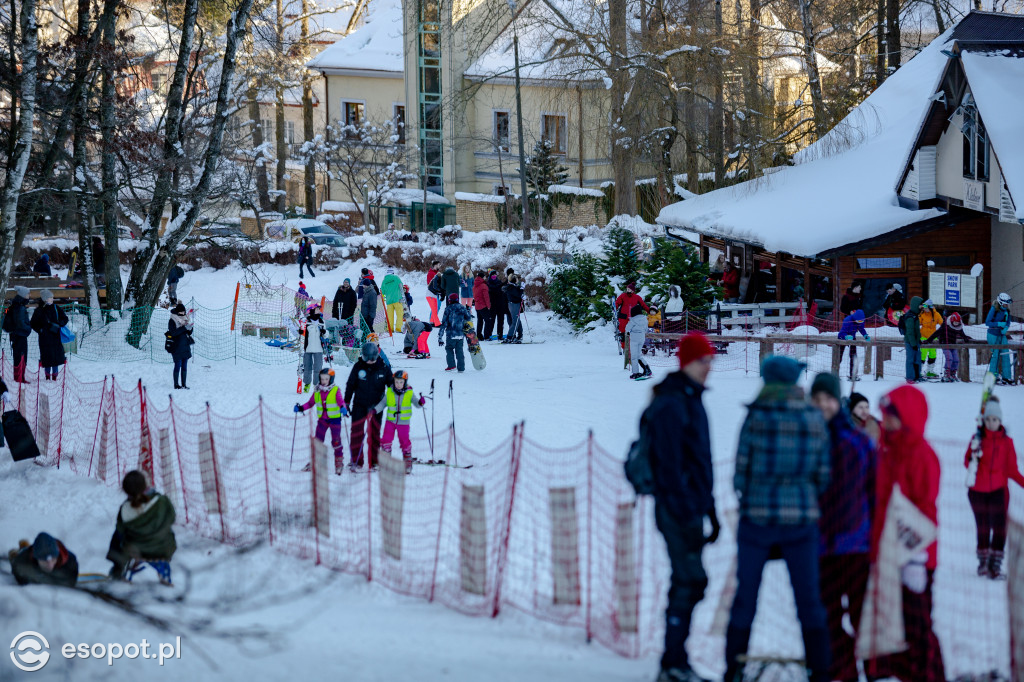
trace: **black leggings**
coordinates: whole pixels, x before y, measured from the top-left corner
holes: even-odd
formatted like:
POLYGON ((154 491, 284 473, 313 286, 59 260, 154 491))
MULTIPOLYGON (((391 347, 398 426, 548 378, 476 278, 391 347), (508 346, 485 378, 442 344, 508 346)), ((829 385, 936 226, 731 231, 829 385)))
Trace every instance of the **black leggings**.
POLYGON ((1007 490, 1003 488, 992 492, 979 492, 972 490, 968 491, 969 501, 975 516, 977 527, 977 549, 985 550, 1003 551, 1006 543, 1007 525, 1007 490))

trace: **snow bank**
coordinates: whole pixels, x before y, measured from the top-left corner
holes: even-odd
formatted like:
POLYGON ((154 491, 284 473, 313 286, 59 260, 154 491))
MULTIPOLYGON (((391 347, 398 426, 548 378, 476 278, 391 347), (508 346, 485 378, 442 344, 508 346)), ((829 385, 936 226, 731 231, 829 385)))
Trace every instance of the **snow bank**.
POLYGON ((461 192, 457 192, 454 194, 456 201, 464 201, 478 203, 506 204, 506 200, 503 196, 479 193, 461 192))
POLYGON ((602 199, 605 198, 605 193, 597 189, 585 188, 575 186, 563 185, 550 185, 547 190, 551 194, 563 194, 598 198, 602 199))

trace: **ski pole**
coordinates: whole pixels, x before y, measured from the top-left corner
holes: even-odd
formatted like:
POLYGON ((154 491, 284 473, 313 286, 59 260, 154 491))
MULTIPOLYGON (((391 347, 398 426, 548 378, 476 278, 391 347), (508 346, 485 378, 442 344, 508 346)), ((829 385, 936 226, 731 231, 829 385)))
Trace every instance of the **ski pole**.
MULTIPOLYGON (((431 455, 431 459, 433 459, 433 448, 432 435, 429 430, 429 426, 427 422, 426 411, 422 410, 422 415, 424 419, 425 427, 426 432, 427 430, 428 446, 430 447, 431 455)), ((424 397, 421 393, 420 398, 424 397)))
POLYGON ((296 435, 297 426, 298 412, 294 413, 293 428, 293 435, 292 439, 290 456, 289 467, 289 471, 293 470, 292 469, 294 453, 294 447, 296 435))
POLYGON ((431 403, 431 426, 430 430, 431 436, 435 433, 435 414, 434 393, 434 389, 435 381, 433 378, 431 381, 430 395, 431 403))
POLYGON ((455 423, 455 414, 453 390, 453 381, 449 380, 449 397, 451 401, 452 411, 452 425, 454 449, 453 451, 454 457, 454 462, 455 466, 458 466, 457 453, 457 437, 455 423))
POLYGON ((525 315, 525 309, 520 314, 523 320, 523 323, 529 333, 530 338, 530 342, 533 343, 534 341, 534 336, 532 333, 532 326, 528 325, 528 321, 525 315))

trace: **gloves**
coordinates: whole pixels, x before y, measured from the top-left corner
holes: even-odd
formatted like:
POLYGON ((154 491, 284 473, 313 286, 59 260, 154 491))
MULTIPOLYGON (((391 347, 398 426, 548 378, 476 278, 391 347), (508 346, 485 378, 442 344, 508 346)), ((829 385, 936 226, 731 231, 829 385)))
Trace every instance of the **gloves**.
POLYGON ((303 412, 303 408, 298 404, 296 404, 293 409, 294 413, 299 413, 303 412))
POLYGON ((348 417, 349 415, 349 411, 347 407, 342 405, 341 409, 341 413, 343 417, 348 417))
POLYGON ((442 339, 438 339, 438 346, 443 348, 444 346, 444 342, 442 339))
POLYGON ((870 342, 871 339, 869 335, 865 335, 864 338, 864 339, 866 342, 870 342))
POLYGON ((720 533, 721 527, 715 510, 712 508, 709 515, 709 519, 711 524, 711 533, 705 540, 705 544, 713 544, 718 538, 720 533))
POLYGON ((419 398, 419 399, 418 403, 421 407, 425 405, 426 399, 421 394, 419 398))
POLYGON ((907 589, 916 594, 920 594, 924 592, 927 586, 927 573, 925 563, 928 557, 927 552, 920 552, 907 564, 902 568, 901 575, 903 584, 907 589))
POLYGON ((50 327, 51 331, 58 332, 59 332, 61 327, 56 323, 50 323, 50 327))

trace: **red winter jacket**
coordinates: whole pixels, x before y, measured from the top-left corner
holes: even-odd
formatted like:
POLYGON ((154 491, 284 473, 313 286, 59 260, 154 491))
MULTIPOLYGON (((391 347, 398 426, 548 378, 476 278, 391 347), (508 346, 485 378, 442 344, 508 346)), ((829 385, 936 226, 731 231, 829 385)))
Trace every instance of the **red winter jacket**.
POLYGON ((439 271, 432 269, 428 269, 427 278, 427 284, 429 285, 431 281, 435 276, 439 274, 439 271))
POLYGON ((475 277, 473 285, 473 290, 474 306, 476 310, 490 309, 491 305, 489 290, 484 278, 480 277, 475 277))
POLYGON ((636 306, 641 306, 647 314, 651 311, 640 296, 635 293, 624 292, 618 296, 615 302, 616 306, 617 316, 619 320, 628 320, 632 315, 632 308, 636 306))
MULTIPOLYGON (((887 397, 902 422, 902 430, 892 433, 882 430, 877 467, 875 522, 872 529, 872 560, 877 557, 879 539, 885 522, 885 515, 894 485, 899 484, 902 493, 930 520, 938 525, 936 504, 940 483, 940 463, 934 451, 923 436, 928 414, 927 402, 923 393, 914 386, 904 385, 893 390, 887 397)), ((928 547, 927 569, 935 569, 937 565, 937 540, 928 547)))
POLYGON ((722 279, 723 292, 726 299, 739 298, 739 290, 740 274, 738 270, 734 268, 728 271, 723 272, 722 279))
MULTIPOLYGON (((986 430, 982 442, 982 455, 978 464, 976 483, 971 489, 977 492, 993 492, 1008 487, 1008 483, 1011 479, 1024 488, 1024 477, 1018 469, 1017 458, 1013 441, 1006 433, 1005 428, 1000 427, 999 431, 994 432, 986 430)), ((971 450, 969 446, 965 455, 965 466, 968 466, 971 458, 971 450)))

